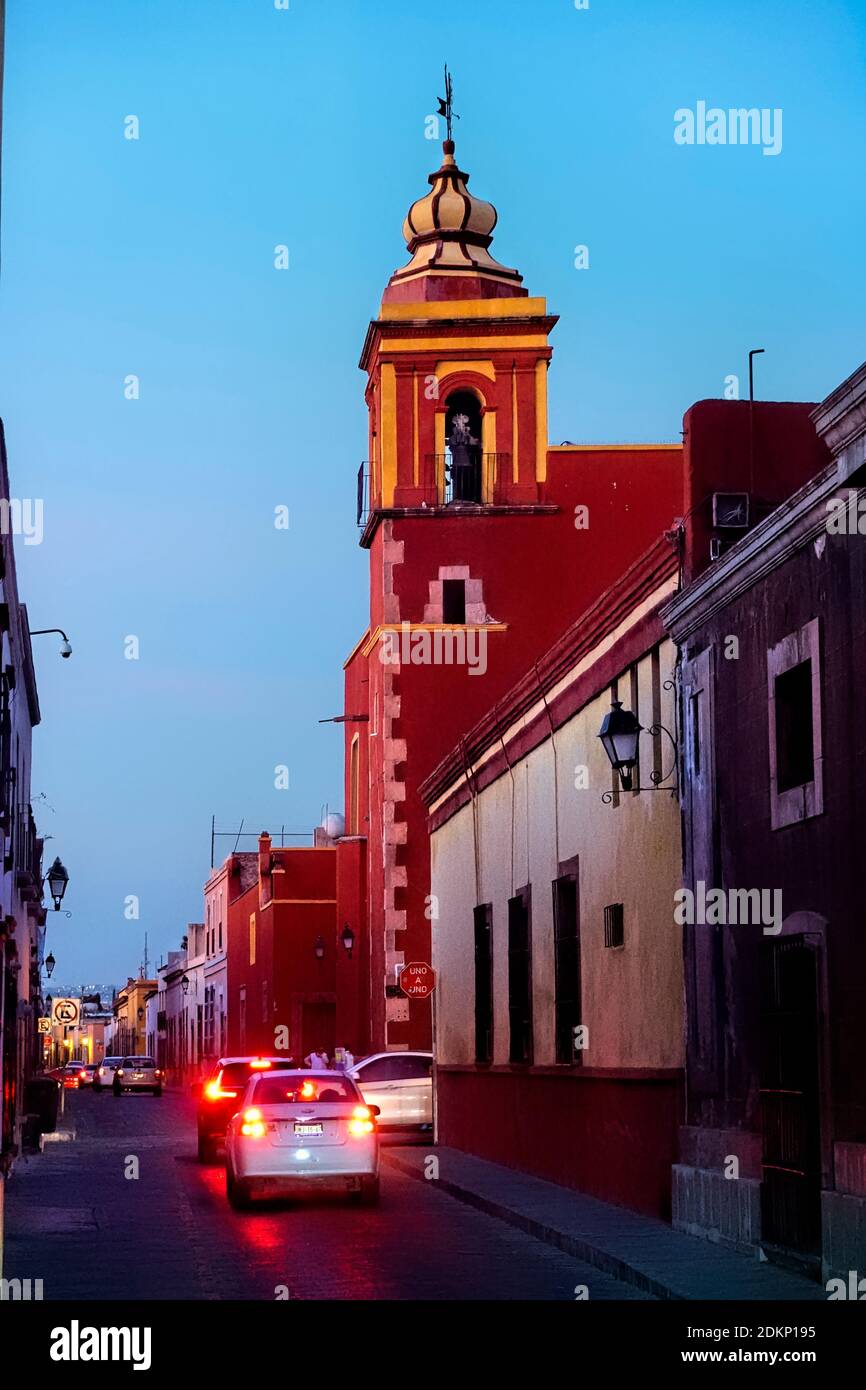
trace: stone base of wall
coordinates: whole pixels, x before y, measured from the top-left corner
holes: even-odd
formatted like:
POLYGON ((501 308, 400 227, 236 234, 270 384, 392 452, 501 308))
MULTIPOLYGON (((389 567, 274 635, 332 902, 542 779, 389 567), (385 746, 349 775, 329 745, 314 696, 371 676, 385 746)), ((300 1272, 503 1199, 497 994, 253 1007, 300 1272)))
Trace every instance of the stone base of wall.
POLYGON ((726 1179, 722 1172, 676 1164, 672 1170, 672 1224, 675 1229, 716 1242, 759 1257, 761 1232, 760 1181, 750 1178, 726 1179))
POLYGON ((821 1193, 822 1227, 822 1278, 824 1282, 831 1278, 841 1278, 847 1281, 849 1272, 855 1271, 859 1280, 866 1277, 866 1197, 826 1190, 821 1193))

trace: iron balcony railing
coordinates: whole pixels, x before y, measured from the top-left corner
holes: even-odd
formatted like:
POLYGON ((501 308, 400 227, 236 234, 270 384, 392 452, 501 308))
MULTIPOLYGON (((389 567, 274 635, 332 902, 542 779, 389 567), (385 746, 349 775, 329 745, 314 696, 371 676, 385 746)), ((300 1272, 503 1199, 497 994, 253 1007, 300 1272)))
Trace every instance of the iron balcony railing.
POLYGON ((369 517, 370 485, 370 466, 368 461, 363 461, 359 466, 357 478, 357 495, 356 518, 358 527, 364 528, 369 517))
POLYGON ((469 467, 453 467, 451 452, 427 455, 428 468, 438 480, 444 479, 444 503, 468 502, 482 504, 493 498, 499 476, 507 476, 511 467, 511 453, 484 453, 479 450, 474 452, 469 467))
MULTIPOLYGON (((453 467, 451 452, 425 455, 425 470, 428 481, 422 488, 425 506, 447 505, 458 502, 484 504, 495 499, 500 479, 510 477, 512 455, 504 452, 484 453, 478 450, 468 467, 453 467)), ((364 460, 357 470, 356 521, 359 528, 365 528, 370 516, 370 462, 364 460)))

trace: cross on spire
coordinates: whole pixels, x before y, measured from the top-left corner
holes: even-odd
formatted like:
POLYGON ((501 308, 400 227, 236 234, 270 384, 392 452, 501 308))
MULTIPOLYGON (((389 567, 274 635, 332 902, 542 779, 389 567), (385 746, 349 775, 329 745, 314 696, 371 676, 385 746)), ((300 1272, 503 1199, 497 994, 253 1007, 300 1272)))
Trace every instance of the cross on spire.
POLYGON ((459 114, 453 111, 453 96, 452 79, 446 64, 444 69, 445 81, 445 98, 438 98, 438 115, 444 116, 446 120, 448 141, 452 141, 452 119, 459 119, 459 114))

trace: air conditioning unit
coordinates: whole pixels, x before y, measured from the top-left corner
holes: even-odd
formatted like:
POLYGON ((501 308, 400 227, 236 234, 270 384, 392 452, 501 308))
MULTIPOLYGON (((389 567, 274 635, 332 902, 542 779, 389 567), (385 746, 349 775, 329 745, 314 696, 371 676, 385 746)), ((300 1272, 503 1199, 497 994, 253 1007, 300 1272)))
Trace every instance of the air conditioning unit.
POLYGON ((750 501, 749 494, 744 492, 717 492, 713 494, 712 505, 713 527, 726 530, 747 530, 750 523, 750 501))

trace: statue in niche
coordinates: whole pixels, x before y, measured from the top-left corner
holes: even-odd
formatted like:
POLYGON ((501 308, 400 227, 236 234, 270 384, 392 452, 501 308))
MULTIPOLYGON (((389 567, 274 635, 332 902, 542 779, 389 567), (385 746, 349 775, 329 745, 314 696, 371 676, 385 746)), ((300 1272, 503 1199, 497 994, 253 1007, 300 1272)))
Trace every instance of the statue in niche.
POLYGON ((477 501, 476 471, 477 467, 477 452, 480 440, 471 434, 469 415, 458 413, 453 416, 451 431, 448 440, 451 458, 452 501, 477 501))

